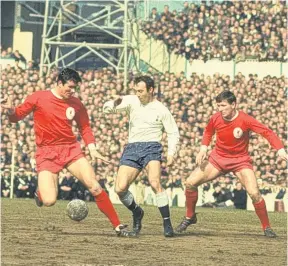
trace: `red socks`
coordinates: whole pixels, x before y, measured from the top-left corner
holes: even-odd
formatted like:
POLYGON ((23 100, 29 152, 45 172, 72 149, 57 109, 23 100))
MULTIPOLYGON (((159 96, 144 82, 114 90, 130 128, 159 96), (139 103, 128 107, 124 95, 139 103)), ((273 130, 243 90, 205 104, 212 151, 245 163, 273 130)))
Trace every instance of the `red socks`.
POLYGON ((39 201, 42 202, 43 202, 42 199, 41 195, 39 190, 36 191, 39 201))
POLYGON ((266 206, 264 199, 263 198, 260 202, 254 203, 253 204, 255 208, 255 211, 261 222, 263 230, 267 227, 270 227, 269 219, 268 216, 266 206))
MULTIPOLYGON (((195 213, 195 209, 198 198, 198 190, 195 191, 193 190, 186 189, 185 193, 186 197, 186 217, 187 217, 191 218, 195 213)), ((260 202, 254 203, 253 204, 255 208, 255 211, 261 222, 263 230, 267 227, 270 227, 270 225, 268 216, 266 206, 264 199, 263 198, 260 202)))
POLYGON ((198 190, 191 190, 187 189, 185 190, 186 202, 186 217, 187 217, 191 218, 195 213, 196 204, 198 199, 198 190))
POLYGON ((95 199, 95 201, 100 211, 105 214, 110 221, 114 228, 116 228, 119 224, 120 226, 120 221, 116 212, 107 194, 103 189, 102 192, 98 195, 94 197, 95 199))

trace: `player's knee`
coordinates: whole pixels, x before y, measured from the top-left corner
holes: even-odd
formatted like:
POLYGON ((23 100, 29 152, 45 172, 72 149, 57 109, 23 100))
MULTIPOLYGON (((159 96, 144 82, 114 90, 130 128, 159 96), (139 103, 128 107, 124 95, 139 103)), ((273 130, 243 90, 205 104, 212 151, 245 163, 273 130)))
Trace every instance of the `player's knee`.
POLYGON ((47 199, 42 199, 43 203, 43 205, 47 207, 51 207, 51 206, 55 205, 56 201, 56 198, 45 198, 47 199))
POLYGON ((188 178, 186 181, 186 189, 193 190, 194 190, 194 191, 198 189, 198 185, 193 182, 193 178, 188 178))
POLYGON ((261 192, 253 192, 248 194, 250 195, 250 196, 253 203, 255 203, 261 201, 262 197, 260 193, 261 192))
POLYGON ((117 195, 121 195, 126 192, 128 188, 127 187, 127 186, 123 184, 121 185, 116 185, 114 189, 114 190, 117 195))
POLYGON ((155 193, 160 192, 162 191, 162 187, 159 180, 152 180, 151 182, 150 180, 150 185, 152 189, 155 193))
POLYGON ((190 183, 186 181, 186 188, 187 190, 196 191, 198 190, 198 186, 193 184, 191 181, 190 183))
POLYGON ((90 186, 92 187, 88 187, 89 192, 94 196, 95 196, 99 195, 102 191, 103 190, 99 183, 98 182, 92 185, 90 186))

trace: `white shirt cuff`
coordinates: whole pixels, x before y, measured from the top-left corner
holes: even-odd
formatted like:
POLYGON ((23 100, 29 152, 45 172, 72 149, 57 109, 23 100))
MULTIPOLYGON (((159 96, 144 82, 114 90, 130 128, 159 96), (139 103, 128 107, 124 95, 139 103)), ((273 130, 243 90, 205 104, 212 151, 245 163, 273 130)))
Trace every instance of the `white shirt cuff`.
POLYGON ((201 144, 200 151, 207 152, 208 147, 206 145, 202 145, 201 144))
POLYGON ((103 108, 103 112, 106 113, 107 113, 111 112, 114 108, 114 102, 113 100, 109 100, 111 101, 107 101, 104 105, 103 108))
POLYGON ((280 154, 285 154, 286 152, 284 148, 282 148, 278 150, 277 153, 278 157, 280 154))

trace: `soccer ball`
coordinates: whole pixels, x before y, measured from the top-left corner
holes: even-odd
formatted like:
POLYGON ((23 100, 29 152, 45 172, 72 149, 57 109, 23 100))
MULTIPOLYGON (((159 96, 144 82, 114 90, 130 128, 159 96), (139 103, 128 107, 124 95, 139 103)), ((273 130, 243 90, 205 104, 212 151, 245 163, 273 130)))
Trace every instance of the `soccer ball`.
POLYGON ((80 221, 86 218, 88 214, 88 207, 86 203, 82 200, 78 199, 74 199, 68 203, 67 208, 66 207, 67 214, 72 220, 76 221, 80 221))

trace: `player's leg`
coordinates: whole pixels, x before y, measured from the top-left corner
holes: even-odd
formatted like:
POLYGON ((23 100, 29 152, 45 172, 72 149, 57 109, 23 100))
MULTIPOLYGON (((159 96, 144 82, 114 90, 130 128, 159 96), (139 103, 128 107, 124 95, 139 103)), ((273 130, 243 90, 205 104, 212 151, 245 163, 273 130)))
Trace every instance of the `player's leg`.
POLYGON ((116 179, 115 186, 115 191, 119 197, 119 198, 123 205, 129 209, 132 213, 133 217, 133 228, 136 233, 139 233, 142 227, 141 221, 142 221, 144 214, 144 212, 140 206, 136 204, 133 194, 128 190, 130 185, 137 177, 140 172, 141 171, 137 168, 132 167, 125 165, 121 165, 119 168, 116 179))
POLYGON ((252 169, 244 168, 246 169, 242 169, 237 172, 235 172, 235 174, 242 184, 246 189, 247 192, 251 198, 255 209, 255 211, 260 220, 264 232, 266 236, 271 237, 276 237, 276 235, 272 230, 270 226, 268 215, 265 202, 259 190, 256 178, 254 173, 252 169))
POLYGON ((110 221, 119 236, 133 236, 129 232, 121 230, 125 227, 121 224, 117 214, 106 192, 102 188, 96 179, 94 171, 92 167, 89 163, 86 158, 82 157, 73 162, 67 166, 68 171, 83 183, 89 191, 94 197, 97 205, 101 212, 105 214, 110 221))
POLYGON ((58 191, 58 174, 63 168, 58 160, 58 151, 56 146, 54 147, 37 147, 36 158, 37 169, 38 175, 38 188, 35 194, 35 199, 37 206, 41 207, 43 205, 47 206, 51 206, 55 204, 57 199, 58 191))
POLYGON ((130 185, 137 177, 140 172, 144 167, 140 164, 141 158, 141 152, 143 148, 143 143, 135 143, 129 143, 125 148, 122 154, 120 161, 120 166, 117 175, 115 185, 115 191, 118 195, 120 200, 123 204, 125 206, 132 212, 133 216, 133 228, 136 233, 140 232, 142 226, 141 222, 144 216, 144 212, 140 206, 136 204, 136 203, 132 194, 128 189, 130 185))
POLYGON ((162 187, 160 182, 161 174, 161 162, 157 160, 151 160, 147 165, 145 169, 147 170, 148 175, 148 179, 152 189, 156 195, 156 203, 159 210, 163 219, 164 233, 165 237, 170 237, 174 236, 173 228, 172 225, 170 217, 170 213, 168 196, 166 190, 162 187))
POLYGON ((176 229, 177 232, 182 232, 186 230, 189 225, 197 223, 197 218, 195 212, 196 206, 198 199, 198 186, 202 184, 213 180, 218 177, 221 173, 220 169, 217 169, 212 163, 208 161, 204 161, 200 166, 194 170, 186 181, 186 187, 185 191, 186 201, 186 215, 183 220, 176 229))
POLYGON ((56 174, 46 170, 45 170, 38 173, 38 189, 35 196, 36 204, 40 207, 43 205, 48 207, 52 206, 56 203, 58 192, 58 174, 56 174))
POLYGON ((191 218, 194 216, 195 212, 196 204, 198 200, 198 186, 202 184, 213 180, 218 177, 221 173, 221 171, 219 170, 212 164, 208 161, 205 161, 201 164, 202 165, 194 170, 186 181, 186 188, 185 192, 186 200, 186 218, 191 218))

